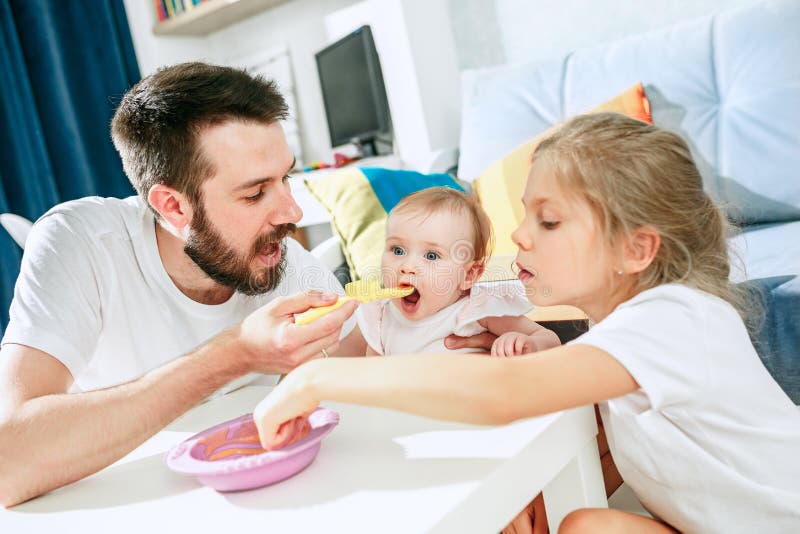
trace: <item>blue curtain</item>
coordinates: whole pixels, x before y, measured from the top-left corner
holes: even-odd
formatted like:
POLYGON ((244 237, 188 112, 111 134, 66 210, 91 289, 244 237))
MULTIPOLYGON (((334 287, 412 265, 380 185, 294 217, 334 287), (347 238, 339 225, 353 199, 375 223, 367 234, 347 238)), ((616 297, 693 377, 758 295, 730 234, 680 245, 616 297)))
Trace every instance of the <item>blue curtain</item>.
MULTIPOLYGON (((114 109, 124 92, 140 78, 122 0, 0 0, 0 212, 12 212, 34 220, 55 204, 88 195, 125 197, 134 194, 110 140, 109 125, 114 109)), ((22 252, 4 230, 0 229, 0 326, 4 331, 22 252)))

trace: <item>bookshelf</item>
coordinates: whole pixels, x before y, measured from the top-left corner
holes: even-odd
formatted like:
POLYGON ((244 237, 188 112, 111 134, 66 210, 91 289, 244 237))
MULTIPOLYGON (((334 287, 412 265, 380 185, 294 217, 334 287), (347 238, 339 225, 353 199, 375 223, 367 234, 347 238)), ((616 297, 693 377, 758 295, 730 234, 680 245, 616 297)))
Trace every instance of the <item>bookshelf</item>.
POLYGON ((199 36, 211 33, 260 12, 290 1, 288 0, 206 0, 162 21, 157 21, 153 28, 153 34, 164 36, 199 36))

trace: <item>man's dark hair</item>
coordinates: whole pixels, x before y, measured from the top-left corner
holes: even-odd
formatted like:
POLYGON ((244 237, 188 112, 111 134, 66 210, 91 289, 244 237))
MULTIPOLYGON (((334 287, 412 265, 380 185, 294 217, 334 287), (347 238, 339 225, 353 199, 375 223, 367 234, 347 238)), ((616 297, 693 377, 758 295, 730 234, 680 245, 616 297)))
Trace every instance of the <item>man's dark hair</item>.
POLYGON ((197 206, 201 199, 200 187, 203 181, 213 175, 214 170, 199 149, 198 135, 204 128, 232 120, 268 124, 287 118, 288 108, 275 83, 233 68, 196 62, 190 62, 163 68, 134 85, 124 96, 112 119, 111 133, 114 144, 121 157, 124 169, 133 186, 145 201, 151 187, 156 184, 167 185, 185 194, 197 206))

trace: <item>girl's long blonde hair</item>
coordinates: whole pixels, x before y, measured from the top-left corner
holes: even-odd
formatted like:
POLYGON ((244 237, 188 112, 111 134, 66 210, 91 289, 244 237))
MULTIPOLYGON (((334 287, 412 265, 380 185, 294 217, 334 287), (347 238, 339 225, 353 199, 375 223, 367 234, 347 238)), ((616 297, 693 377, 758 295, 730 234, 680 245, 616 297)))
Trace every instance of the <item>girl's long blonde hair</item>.
POLYGON ((607 244, 614 248, 619 238, 647 225, 659 231, 661 244, 651 265, 636 277, 635 292, 670 283, 684 284, 717 296, 729 302, 737 309, 751 329, 756 327, 758 312, 747 291, 729 281, 730 263, 727 239, 735 230, 703 188, 702 178, 684 140, 676 134, 646 123, 614 113, 599 113, 575 117, 557 129, 534 150, 533 160, 544 159, 565 190, 577 193, 586 200, 599 221, 607 244))

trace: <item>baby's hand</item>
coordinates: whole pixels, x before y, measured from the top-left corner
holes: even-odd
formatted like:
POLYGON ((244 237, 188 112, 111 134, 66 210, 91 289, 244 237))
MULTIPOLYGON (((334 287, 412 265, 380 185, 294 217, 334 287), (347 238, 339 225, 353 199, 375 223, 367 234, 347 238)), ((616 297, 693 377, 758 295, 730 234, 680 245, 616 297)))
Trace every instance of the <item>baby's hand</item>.
POLYGON ((530 336, 521 333, 513 332, 508 332, 498 337, 494 342, 491 349, 491 355, 499 357, 508 357, 528 354, 536 351, 536 345, 530 336))

